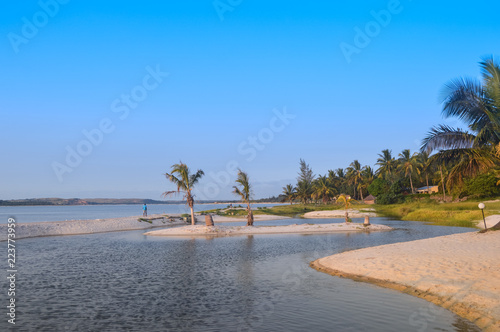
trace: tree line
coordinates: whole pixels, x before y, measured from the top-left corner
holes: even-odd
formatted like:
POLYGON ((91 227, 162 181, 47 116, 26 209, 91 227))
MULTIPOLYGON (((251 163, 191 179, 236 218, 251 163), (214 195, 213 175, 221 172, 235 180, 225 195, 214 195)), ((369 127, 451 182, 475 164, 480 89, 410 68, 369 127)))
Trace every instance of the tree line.
POLYGON ((455 117, 467 125, 468 130, 442 125, 432 127, 422 142, 420 151, 412 153, 409 149, 404 149, 396 157, 390 149, 383 150, 378 155, 375 172, 370 166, 362 166, 358 160, 354 160, 347 168, 338 168, 334 170, 328 170, 327 174, 315 176, 311 168, 304 160, 300 159, 300 170, 296 185, 289 184, 284 187, 282 194, 287 202, 299 201, 303 203, 314 202, 328 203, 336 200, 338 196, 344 194, 362 201, 368 194, 376 195, 378 204, 402 203, 405 194, 414 194, 417 188, 421 186, 427 187, 427 193, 431 184, 439 186, 439 190, 445 201, 448 194, 456 197, 471 196, 491 196, 499 194, 500 176, 500 67, 492 56, 480 62, 482 81, 468 78, 455 79, 445 85, 442 92, 443 116, 447 118, 455 117))
MULTIPOLYGON (((456 117, 468 126, 468 130, 440 125, 431 128, 427 136, 423 139, 420 151, 411 153, 410 149, 404 149, 396 157, 390 149, 384 149, 378 155, 376 170, 355 160, 346 168, 329 169, 327 174, 316 176, 310 166, 301 158, 299 164, 300 168, 296 185, 289 184, 284 187, 282 194, 285 200, 291 203, 299 201, 305 204, 311 202, 320 202, 327 204, 341 198, 347 206, 351 198, 362 200, 369 194, 376 196, 378 204, 387 204, 403 202, 405 194, 413 194, 418 186, 425 186, 428 193, 430 184, 438 185, 445 201, 447 195, 462 196, 466 195, 479 196, 491 196, 499 194, 500 176, 500 68, 493 57, 483 59, 480 63, 482 81, 465 78, 453 80, 446 84, 442 93, 443 108, 442 113, 445 118, 456 117)), ((171 172, 164 175, 177 186, 177 190, 165 192, 164 197, 176 193, 184 193, 184 198, 191 210, 192 225, 195 221, 193 207, 194 203, 193 188, 204 174, 202 170, 192 173, 186 165, 181 162, 172 166, 171 172)), ((250 204, 252 191, 248 174, 238 169, 236 184, 233 188, 233 193, 246 203, 248 212, 247 225, 252 226, 254 219, 250 204)))

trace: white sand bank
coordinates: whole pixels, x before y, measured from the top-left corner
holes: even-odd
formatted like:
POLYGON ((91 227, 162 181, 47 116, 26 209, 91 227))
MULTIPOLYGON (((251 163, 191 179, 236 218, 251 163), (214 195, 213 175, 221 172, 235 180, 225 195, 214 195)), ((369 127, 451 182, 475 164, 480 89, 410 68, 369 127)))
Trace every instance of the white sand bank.
MULTIPOLYGON (((372 283, 385 287, 392 288, 422 298, 439 305, 473 322, 486 331, 500 331, 500 230, 483 234, 473 233, 458 234, 409 242, 381 246, 351 251, 319 259, 311 263, 312 267, 329 274, 372 283)), ((431 311, 431 315, 440 314, 431 311)))
MULTIPOLYGON (((15 229, 16 239, 47 236, 87 234, 118 231, 144 229, 169 225, 185 225, 186 223, 182 221, 167 222, 163 223, 161 219, 152 221, 152 223, 138 221, 138 216, 128 217, 106 219, 86 220, 63 221, 51 222, 23 223, 17 223, 15 229)), ((7 224, 0 224, 0 241, 7 241, 7 224)), ((161 215, 154 215, 148 217, 161 217, 161 215)))
MULTIPOLYGON (((500 223, 500 215, 493 215, 485 218, 486 224, 487 227, 490 228, 495 226, 500 223)), ((477 226, 482 229, 484 229, 484 221, 482 220, 478 221, 477 222, 477 226)))
POLYGON ((302 233, 306 234, 311 233, 348 232, 365 231, 386 231, 393 228, 383 225, 372 225, 365 227, 361 224, 354 224, 337 223, 335 224, 310 224, 278 226, 255 226, 251 227, 243 226, 212 226, 212 227, 197 225, 158 230, 145 233, 145 235, 158 236, 199 236, 214 235, 218 236, 256 234, 274 234, 297 233, 302 233))
MULTIPOLYGON (((227 217, 223 216, 214 215, 212 216, 214 223, 239 222, 246 222, 246 216, 231 217, 227 217)), ((254 221, 258 222, 259 221, 267 221, 274 220, 291 219, 288 217, 272 215, 254 215, 254 221)), ((204 216, 195 216, 196 219, 198 223, 203 223, 204 221, 204 216)))
MULTIPOLYGON (((304 218, 344 218, 345 216, 345 210, 331 210, 327 211, 318 211, 308 212, 303 215, 304 218)), ((350 209, 348 210, 349 218, 362 218, 366 216, 371 217, 377 217, 376 213, 370 212, 361 212, 357 210, 352 210, 350 209)))

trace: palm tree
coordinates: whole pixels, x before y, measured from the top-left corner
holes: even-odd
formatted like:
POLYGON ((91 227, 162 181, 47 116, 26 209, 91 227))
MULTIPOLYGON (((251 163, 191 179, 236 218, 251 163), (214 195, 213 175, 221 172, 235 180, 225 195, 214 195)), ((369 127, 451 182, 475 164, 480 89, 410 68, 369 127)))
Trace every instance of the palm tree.
POLYGON ((283 190, 283 192, 282 192, 285 197, 285 200, 288 200, 292 206, 294 200, 296 196, 296 188, 291 184, 287 184, 286 186, 282 188, 283 190))
POLYGON ((324 204, 328 204, 327 203, 335 193, 335 189, 332 186, 327 176, 319 176, 313 183, 313 191, 315 195, 319 198, 321 198, 324 204))
POLYGON ((404 149, 399 155, 400 167, 404 174, 409 177, 411 189, 411 192, 413 195, 414 191, 412 177, 412 173, 415 172, 419 173, 417 157, 417 153, 411 154, 409 149, 404 149))
POLYGON ((247 209, 248 213, 247 218, 247 226, 253 226, 254 219, 250 204, 250 201, 252 193, 251 186, 249 182, 249 178, 247 173, 242 171, 240 168, 238 171, 236 182, 241 188, 241 190, 238 186, 233 186, 233 193, 241 197, 241 198, 247 205, 247 209))
POLYGON ((348 189, 347 182, 344 169, 340 168, 339 168, 335 170, 329 170, 328 173, 328 179, 331 184, 336 191, 340 193, 346 193, 348 189))
POLYGON ((455 184, 462 185, 465 177, 471 177, 484 172, 499 164, 498 151, 500 140, 500 67, 491 56, 483 59, 480 63, 483 81, 479 82, 473 79, 461 78, 446 84, 443 93, 443 109, 442 113, 444 117, 455 117, 461 120, 468 126, 468 131, 443 125, 433 127, 423 141, 421 150, 430 153, 435 150, 441 150, 433 157, 439 164, 444 163, 452 166, 448 179, 448 185, 455 184))
POLYGON ((366 166, 363 168, 362 175, 362 180, 358 185, 358 189, 361 193, 368 188, 368 186, 372 183, 374 178, 374 174, 373 170, 370 166, 366 166))
POLYGON ((379 167, 376 172, 376 175, 381 178, 392 181, 394 173, 396 172, 398 163, 396 159, 392 157, 392 151, 388 149, 384 149, 380 154, 378 154, 379 158, 378 158, 376 163, 379 167))
POLYGON ((186 164, 181 162, 178 164, 174 164, 171 168, 171 173, 165 173, 166 178, 177 186, 177 191, 168 191, 163 194, 164 198, 172 194, 183 192, 188 205, 191 211, 191 224, 194 225, 195 223, 194 212, 193 208, 194 204, 194 197, 192 191, 194 186, 200 179, 204 174, 203 170, 199 170, 194 174, 190 174, 190 171, 186 164))
POLYGON ((354 202, 356 201, 350 197, 344 194, 341 194, 337 199, 337 203, 344 203, 345 211, 345 222, 347 223, 351 222, 349 218, 348 211, 353 201, 354 202))
POLYGON ((296 190, 296 197, 304 204, 306 204, 311 197, 312 191, 312 187, 307 184, 307 183, 303 181, 299 181, 297 185, 296 190))
MULTIPOLYGON (((347 169, 347 177, 349 181, 353 186, 354 190, 354 196, 356 196, 356 190, 358 186, 363 180, 363 176, 362 174, 364 167, 362 167, 358 160, 354 160, 347 169)), ((362 192, 360 192, 361 200, 363 200, 363 196, 362 192)))
POLYGON ((430 193, 429 184, 429 173, 430 173, 433 166, 432 160, 430 158, 428 153, 424 151, 419 154, 418 155, 418 161, 420 168, 420 172, 424 174, 425 176, 427 191, 428 195, 430 193))

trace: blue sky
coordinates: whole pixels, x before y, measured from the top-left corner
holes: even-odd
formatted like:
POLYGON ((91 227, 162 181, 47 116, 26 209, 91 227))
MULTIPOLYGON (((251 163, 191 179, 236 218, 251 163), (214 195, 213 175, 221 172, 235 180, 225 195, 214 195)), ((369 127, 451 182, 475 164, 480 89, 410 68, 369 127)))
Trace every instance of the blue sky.
POLYGON ((478 1, 460 4, 450 1, 260 1, 69 1, 44 0, 40 1, 6 1, 0 14, 0 55, 2 59, 2 97, 0 101, 2 149, 0 199, 43 197, 131 197, 159 199, 162 192, 173 189, 162 175, 181 160, 194 169, 202 168, 207 173, 196 194, 199 199, 234 199, 231 190, 234 166, 249 172, 257 198, 280 194, 282 185, 295 182, 300 158, 304 158, 317 174, 325 174, 328 169, 345 168, 355 159, 373 167, 380 150, 390 148, 396 156, 403 149, 418 150, 419 143, 431 126, 442 123, 460 127, 456 121, 441 119, 439 93, 446 81, 461 76, 479 77, 478 63, 483 55, 500 55, 498 12, 500 5, 497 1, 478 1), (346 55, 340 45, 348 45, 357 51, 346 55))

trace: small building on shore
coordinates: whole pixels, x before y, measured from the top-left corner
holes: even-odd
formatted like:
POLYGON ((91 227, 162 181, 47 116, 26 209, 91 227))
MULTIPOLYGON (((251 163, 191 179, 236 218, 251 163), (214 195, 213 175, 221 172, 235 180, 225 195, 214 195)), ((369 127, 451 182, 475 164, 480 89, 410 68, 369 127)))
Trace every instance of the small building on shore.
POLYGON ((421 187, 416 190, 418 194, 433 193, 437 193, 439 191, 439 187, 437 185, 435 186, 428 186, 421 187))
POLYGON ((375 204, 376 200, 376 198, 372 195, 370 193, 370 195, 365 198, 364 198, 363 202, 366 204, 375 204))

